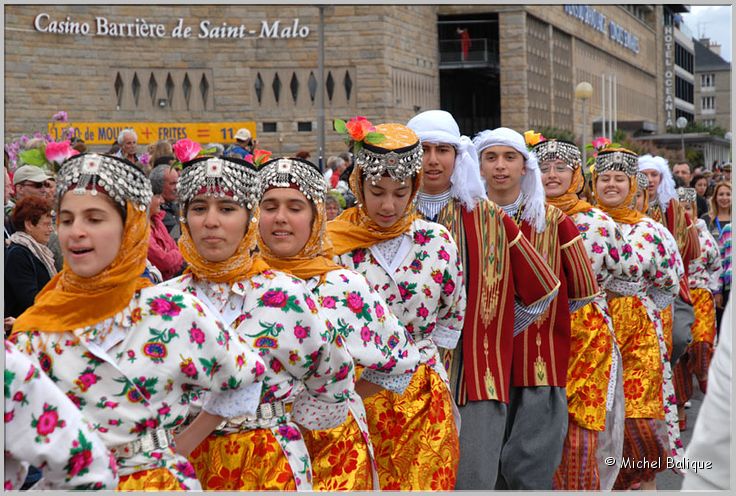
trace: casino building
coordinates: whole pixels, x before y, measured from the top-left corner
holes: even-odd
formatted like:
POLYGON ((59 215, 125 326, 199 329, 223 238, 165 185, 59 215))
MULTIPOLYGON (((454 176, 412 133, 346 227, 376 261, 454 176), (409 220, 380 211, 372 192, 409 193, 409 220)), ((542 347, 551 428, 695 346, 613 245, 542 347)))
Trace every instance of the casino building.
MULTIPOLYGON (((594 130, 621 128, 640 133, 664 132, 668 115, 665 99, 676 69, 665 67, 666 52, 675 48, 665 40, 665 26, 675 24, 675 13, 688 10, 683 5, 376 5, 289 5, 5 5, 5 140, 48 127, 49 118, 60 109, 67 112, 71 122, 94 123, 85 139, 93 149, 107 150, 121 123, 150 123, 154 131, 138 138, 142 144, 163 137, 182 138, 191 123, 223 124, 222 129, 200 137, 204 141, 232 142, 227 123, 248 123, 264 148, 286 155, 305 148, 318 156, 321 114, 326 125, 324 156, 341 152, 345 146, 331 128, 331 119, 363 115, 372 120, 405 122, 421 109, 442 108, 455 114, 465 135, 500 125, 520 130, 554 128, 570 132, 579 140, 583 134, 583 100, 575 98, 574 87, 584 80, 593 86, 593 95, 585 104, 589 139, 594 130), (321 106, 319 91, 324 88, 324 102, 321 106)), ((692 112, 692 100, 676 105, 692 112)), ((679 71, 677 77, 693 82, 692 68, 688 78, 679 71)))

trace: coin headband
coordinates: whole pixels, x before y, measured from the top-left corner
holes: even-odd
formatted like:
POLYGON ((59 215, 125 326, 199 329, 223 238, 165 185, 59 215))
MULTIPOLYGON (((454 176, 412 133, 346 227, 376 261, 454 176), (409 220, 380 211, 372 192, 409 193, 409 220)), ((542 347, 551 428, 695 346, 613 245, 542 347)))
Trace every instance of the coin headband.
POLYGON ((595 160, 595 171, 599 174, 608 171, 619 171, 623 172, 630 177, 635 177, 638 171, 638 155, 630 151, 623 149, 618 150, 600 151, 595 160))
POLYGON ((422 165, 423 149, 419 141, 414 145, 396 150, 388 151, 366 144, 358 151, 355 160, 356 165, 360 170, 364 178, 369 180, 374 186, 387 172, 393 180, 403 183, 420 172, 422 165))
POLYGON ((696 202, 696 191, 694 188, 690 188, 678 187, 677 191, 680 202, 696 202))
POLYGON ((311 202, 320 203, 324 202, 327 188, 327 184, 323 176, 312 163, 305 160, 294 158, 277 158, 263 164, 258 170, 259 186, 259 200, 269 188, 284 188, 297 187, 311 202))
POLYGON ((127 200, 131 202, 141 211, 145 211, 150 204, 153 195, 150 181, 140 169, 127 160, 118 157, 93 153, 87 153, 74 156, 66 160, 62 165, 57 175, 57 204, 70 189, 76 194, 83 194, 89 189, 91 196, 96 196, 100 188, 114 201, 125 208, 127 200))
POLYGON ((649 184, 649 180, 647 175, 640 171, 638 171, 636 175, 637 183, 639 190, 645 190, 648 188, 649 184))
POLYGON ((201 194, 216 198, 229 198, 250 211, 257 202, 258 198, 258 173, 252 165, 244 160, 232 157, 201 157, 183 164, 182 172, 177 185, 177 192, 180 202, 185 205, 192 201, 194 197, 201 194))
POLYGON ((580 150, 575 144, 561 140, 552 139, 540 142, 531 149, 537 156, 539 164, 551 160, 562 160, 567 166, 573 170, 578 169, 581 165, 582 159, 580 150))

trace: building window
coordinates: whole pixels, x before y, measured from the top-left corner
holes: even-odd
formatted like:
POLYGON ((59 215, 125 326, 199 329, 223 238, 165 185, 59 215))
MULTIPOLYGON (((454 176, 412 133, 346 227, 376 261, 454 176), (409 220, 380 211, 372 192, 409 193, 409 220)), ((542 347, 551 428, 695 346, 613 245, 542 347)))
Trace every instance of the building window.
POLYGON ((683 117, 687 119, 688 123, 694 122, 694 118, 693 114, 683 110, 676 108, 676 118, 683 117))
POLYGON ((680 99, 689 103, 694 103, 693 84, 683 79, 676 75, 675 80, 675 96, 680 99))
POLYGON ((701 110, 714 110, 715 108, 715 97, 711 96, 707 96, 709 97, 702 97, 701 100, 701 110))
POLYGON ((715 125, 715 119, 706 119, 702 121, 702 124, 707 127, 714 127, 715 125))
POLYGON ((675 42, 675 64, 679 66, 683 69, 692 74, 694 65, 694 58, 693 54, 686 49, 681 45, 675 42))
POLYGON ((701 74, 701 86, 702 88, 713 87, 715 86, 715 74, 713 73, 710 73, 706 74, 701 74))
POLYGON ((310 121, 302 121, 297 123, 297 128, 298 132, 311 132, 312 130, 312 122, 310 121))
POLYGON ((262 125, 262 129, 264 133, 272 133, 277 131, 277 123, 275 122, 263 122, 262 125))

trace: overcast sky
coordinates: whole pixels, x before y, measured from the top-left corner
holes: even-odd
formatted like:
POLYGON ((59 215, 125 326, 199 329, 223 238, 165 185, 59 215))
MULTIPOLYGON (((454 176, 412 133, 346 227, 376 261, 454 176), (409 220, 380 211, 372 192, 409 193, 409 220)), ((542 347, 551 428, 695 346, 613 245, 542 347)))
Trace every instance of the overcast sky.
POLYGON ((730 62, 732 55, 731 51, 732 45, 732 6, 713 6, 691 5, 690 9, 690 13, 683 14, 683 19, 695 38, 706 37, 721 44, 721 57, 730 62))

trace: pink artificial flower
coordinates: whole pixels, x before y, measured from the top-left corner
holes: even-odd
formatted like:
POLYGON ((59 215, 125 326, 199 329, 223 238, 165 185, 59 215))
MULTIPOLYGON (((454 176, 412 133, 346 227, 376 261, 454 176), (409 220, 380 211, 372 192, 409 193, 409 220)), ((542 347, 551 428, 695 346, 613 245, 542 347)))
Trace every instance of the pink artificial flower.
POLYGON ((151 158, 150 154, 146 153, 139 155, 139 162, 144 166, 148 166, 150 162, 150 158, 151 158))
POLYGON ((606 146, 611 144, 611 141, 605 137, 598 137, 592 141, 592 146, 597 150, 599 150, 606 146))
POLYGON ((183 163, 194 159, 202 149, 201 145, 197 142, 187 139, 179 139, 172 147, 175 155, 178 160, 183 163))
POLYGON ((55 142, 51 141, 46 145, 45 154, 46 158, 49 162, 53 162, 57 164, 61 164, 66 160, 71 157, 79 154, 79 152, 72 148, 69 141, 55 142))
POLYGON ((68 122, 68 116, 67 112, 63 111, 58 112, 52 116, 52 121, 57 122, 68 122))

